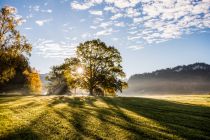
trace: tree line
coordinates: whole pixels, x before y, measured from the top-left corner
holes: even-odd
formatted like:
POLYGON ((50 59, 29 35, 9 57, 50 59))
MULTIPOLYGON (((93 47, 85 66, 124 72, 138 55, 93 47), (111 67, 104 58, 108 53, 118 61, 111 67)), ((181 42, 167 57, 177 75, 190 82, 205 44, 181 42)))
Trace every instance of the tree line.
MULTIPOLYGON (((105 45, 105 43, 98 39, 82 42, 76 48, 76 56, 74 57, 66 58, 63 64, 58 65, 51 68, 51 70, 46 78, 49 81, 47 86, 48 90, 48 94, 66 94, 64 93, 73 94, 78 88, 85 90, 92 96, 96 96, 115 95, 119 90, 121 93, 123 88, 127 87, 127 83, 123 79, 125 76, 121 63, 122 63, 122 58, 119 51, 114 47, 105 45)), ((22 19, 16 17, 16 9, 10 6, 6 6, 1 9, 0 14, 0 92, 5 91, 12 89, 18 89, 22 88, 26 89, 26 92, 35 93, 40 93, 42 90, 42 86, 40 78, 38 71, 33 68, 29 65, 29 58, 31 54, 32 46, 27 40, 26 37, 21 35, 17 28, 21 23, 22 19)))

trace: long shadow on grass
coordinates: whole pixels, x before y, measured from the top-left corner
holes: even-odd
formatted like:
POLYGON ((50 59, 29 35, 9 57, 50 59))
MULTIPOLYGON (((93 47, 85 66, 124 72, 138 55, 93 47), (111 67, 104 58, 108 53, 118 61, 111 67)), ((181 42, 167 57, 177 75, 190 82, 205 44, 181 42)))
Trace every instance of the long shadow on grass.
MULTIPOLYGON (((36 124, 38 122, 39 122, 43 115, 47 113, 44 112, 44 110, 41 114, 30 120, 30 123, 27 125, 23 125, 13 129, 14 130, 10 130, 10 132, 8 134, 0 136, 0 139, 9 140, 34 140, 41 139, 41 137, 40 133, 34 131, 33 128, 36 124)), ((27 107, 32 109, 33 107, 40 106, 34 102, 30 102, 28 103, 27 103, 23 105, 19 106, 20 108, 10 108, 10 110, 12 110, 14 114, 21 113, 18 110, 21 108, 26 108, 27 108, 27 107)))
POLYGON ((9 102, 13 102, 21 99, 25 97, 26 96, 20 96, 6 95, 0 95, 0 104, 8 103, 9 102))
MULTIPOLYGON (((52 102, 49 106, 52 107, 61 103, 65 103, 69 105, 74 110, 69 110, 69 108, 54 110, 60 117, 66 120, 69 124, 69 125, 73 125, 73 126, 76 131, 75 137, 80 138, 87 138, 85 137, 96 139, 108 138, 112 138, 113 139, 118 137, 119 133, 115 132, 114 131, 112 127, 114 127, 118 129, 125 130, 126 134, 128 132, 130 133, 125 135, 124 136, 123 138, 130 139, 143 139, 141 138, 148 139, 155 139, 154 135, 150 135, 150 133, 145 132, 145 129, 140 127, 138 122, 137 124, 132 118, 131 118, 122 111, 118 105, 113 102, 116 101, 112 99, 107 102, 103 97, 102 100, 110 107, 107 108, 99 107, 94 104, 96 100, 96 98, 80 98, 82 97, 70 98, 62 96, 59 97, 55 97, 52 102), (95 118, 96 119, 100 120, 100 124, 99 128, 96 129, 101 132, 94 132, 87 127, 88 123, 87 122, 90 116, 95 118), (120 118, 120 122, 113 120, 113 119, 116 115, 119 120, 120 118), (69 117, 71 117, 74 119, 69 119, 69 117), (87 105, 89 106, 84 106, 87 105)), ((157 135, 155 135, 156 136, 164 138, 167 138, 157 132, 152 132, 157 135)), ((94 124, 89 124, 93 127, 98 127, 94 124)), ((99 97, 98 100, 101 100, 99 97)))
POLYGON ((82 138, 87 137, 97 139, 114 137, 116 133, 109 127, 114 126, 127 131, 134 137, 130 138, 137 139, 143 138, 148 139, 158 139, 159 136, 163 138, 167 139, 167 136, 162 135, 153 129, 147 128, 142 128, 140 123, 135 121, 122 111, 123 108, 134 113, 140 116, 143 116, 156 122, 162 126, 168 128, 167 133, 175 135, 181 138, 190 139, 210 139, 210 126, 210 108, 208 107, 177 103, 163 100, 156 99, 140 98, 111 98, 107 97, 99 98, 90 98, 88 97, 84 98, 78 97, 74 98, 62 97, 55 97, 49 106, 52 107, 56 105, 61 103, 65 103, 77 110, 78 109, 80 111, 73 111, 69 110, 70 114, 69 114, 73 119, 71 120, 64 114, 67 110, 54 111, 63 118, 67 120, 74 128, 78 133, 77 137, 82 138), (89 115, 95 118, 100 120, 102 131, 106 131, 107 135, 103 133, 103 135, 94 133, 87 129, 87 125, 86 122, 89 115), (107 108, 97 106, 93 103, 97 100, 100 100, 104 102, 110 107, 107 108), (115 116, 120 119, 121 122, 115 121, 109 118, 115 116), (154 135, 150 134, 154 133, 154 135), (85 106, 88 105, 89 107, 85 106))
POLYGON ((69 98, 64 96, 60 96, 58 97, 54 97, 52 102, 49 105, 49 107, 52 107, 61 103, 68 104, 68 106, 71 108, 65 108, 57 110, 58 109, 54 109, 54 112, 60 116, 61 118, 67 120, 65 121, 69 123, 69 125, 72 125, 75 131, 75 135, 72 136, 71 139, 83 139, 87 138, 96 139, 102 139, 100 136, 89 130, 88 131, 86 121, 88 118, 88 116, 93 115, 88 112, 91 111, 87 109, 86 110, 85 105, 93 106, 91 107, 97 107, 93 104, 96 100, 96 98, 85 98, 79 97, 69 98), (70 119, 71 118, 73 119, 70 119))
POLYGON ((201 106, 189 105, 180 104, 163 100, 154 99, 142 98, 113 98, 115 99, 109 98, 101 98, 103 101, 110 105, 119 110, 119 108, 123 108, 145 117, 153 120, 159 123, 159 124, 168 128, 175 134, 183 138, 190 139, 210 139, 210 126, 209 128, 210 122, 210 108, 201 106))
POLYGON ((75 97, 71 98, 64 96, 56 96, 58 97, 54 97, 51 102, 50 102, 48 106, 51 107, 52 107, 58 104, 63 103, 67 104, 72 107, 83 107, 85 103, 86 104, 87 104, 91 106, 95 107, 94 103, 97 99, 96 98, 80 97, 75 97))

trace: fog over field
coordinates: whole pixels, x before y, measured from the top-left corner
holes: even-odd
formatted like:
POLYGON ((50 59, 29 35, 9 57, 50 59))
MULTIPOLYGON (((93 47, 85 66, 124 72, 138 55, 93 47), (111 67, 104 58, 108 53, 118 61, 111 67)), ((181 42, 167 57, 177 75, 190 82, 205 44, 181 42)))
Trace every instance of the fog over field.
POLYGON ((128 87, 123 93, 124 96, 131 96, 152 95, 159 95, 176 94, 180 95, 191 94, 206 94, 210 93, 210 65, 202 63, 196 63, 191 65, 183 66, 178 66, 173 68, 169 68, 160 70, 157 70, 151 73, 138 74, 131 76, 128 80, 128 87))

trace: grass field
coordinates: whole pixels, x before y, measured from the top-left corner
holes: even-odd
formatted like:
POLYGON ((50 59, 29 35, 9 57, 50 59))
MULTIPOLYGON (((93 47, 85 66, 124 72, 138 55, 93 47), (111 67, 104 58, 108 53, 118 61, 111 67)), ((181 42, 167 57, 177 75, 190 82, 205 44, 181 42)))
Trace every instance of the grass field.
POLYGON ((0 139, 82 139, 115 139, 119 140, 128 139, 191 139, 195 140, 200 139, 210 139, 210 95, 195 96, 157 96, 153 98, 116 97, 78 97, 56 96, 0 96, 0 139))

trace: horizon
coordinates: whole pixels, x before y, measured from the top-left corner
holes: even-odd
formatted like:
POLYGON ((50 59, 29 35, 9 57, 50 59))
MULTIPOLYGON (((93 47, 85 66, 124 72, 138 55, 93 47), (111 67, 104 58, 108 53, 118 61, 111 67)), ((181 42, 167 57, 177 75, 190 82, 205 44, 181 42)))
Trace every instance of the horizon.
POLYGON ((64 0, 58 1, 54 0, 50 1, 14 0, 1 0, 0 7, 7 5, 15 7, 20 15, 25 21, 18 29, 22 32, 33 46, 32 54, 30 58, 30 64, 44 74, 49 72, 51 66, 61 64, 65 58, 73 56, 75 48, 80 43, 97 38, 109 45, 117 48, 120 52, 123 59, 123 67, 128 79, 131 75, 154 71, 160 69, 170 68, 180 65, 187 65, 199 62, 210 64, 210 50, 209 46, 210 42, 210 21, 209 23, 210 14, 209 1, 169 1, 165 3, 158 1, 150 1, 151 3, 144 1, 139 2, 138 0, 132 1, 122 0, 118 1, 108 0, 73 1, 69 0, 64 0))
MULTIPOLYGON (((182 66, 187 66, 197 64, 205 64, 210 66, 210 64, 202 62, 197 62, 190 64, 178 65, 173 67, 169 67, 160 69, 157 69, 153 71, 149 72, 137 73, 133 74, 128 77, 126 77, 126 81, 127 80, 130 78, 132 78, 130 77, 136 75, 141 74, 139 75, 144 74, 151 73, 161 70, 165 70, 169 68, 170 69, 172 69, 179 66, 184 67, 182 66)), ((40 75, 44 75, 49 73, 40 73, 40 75)))

